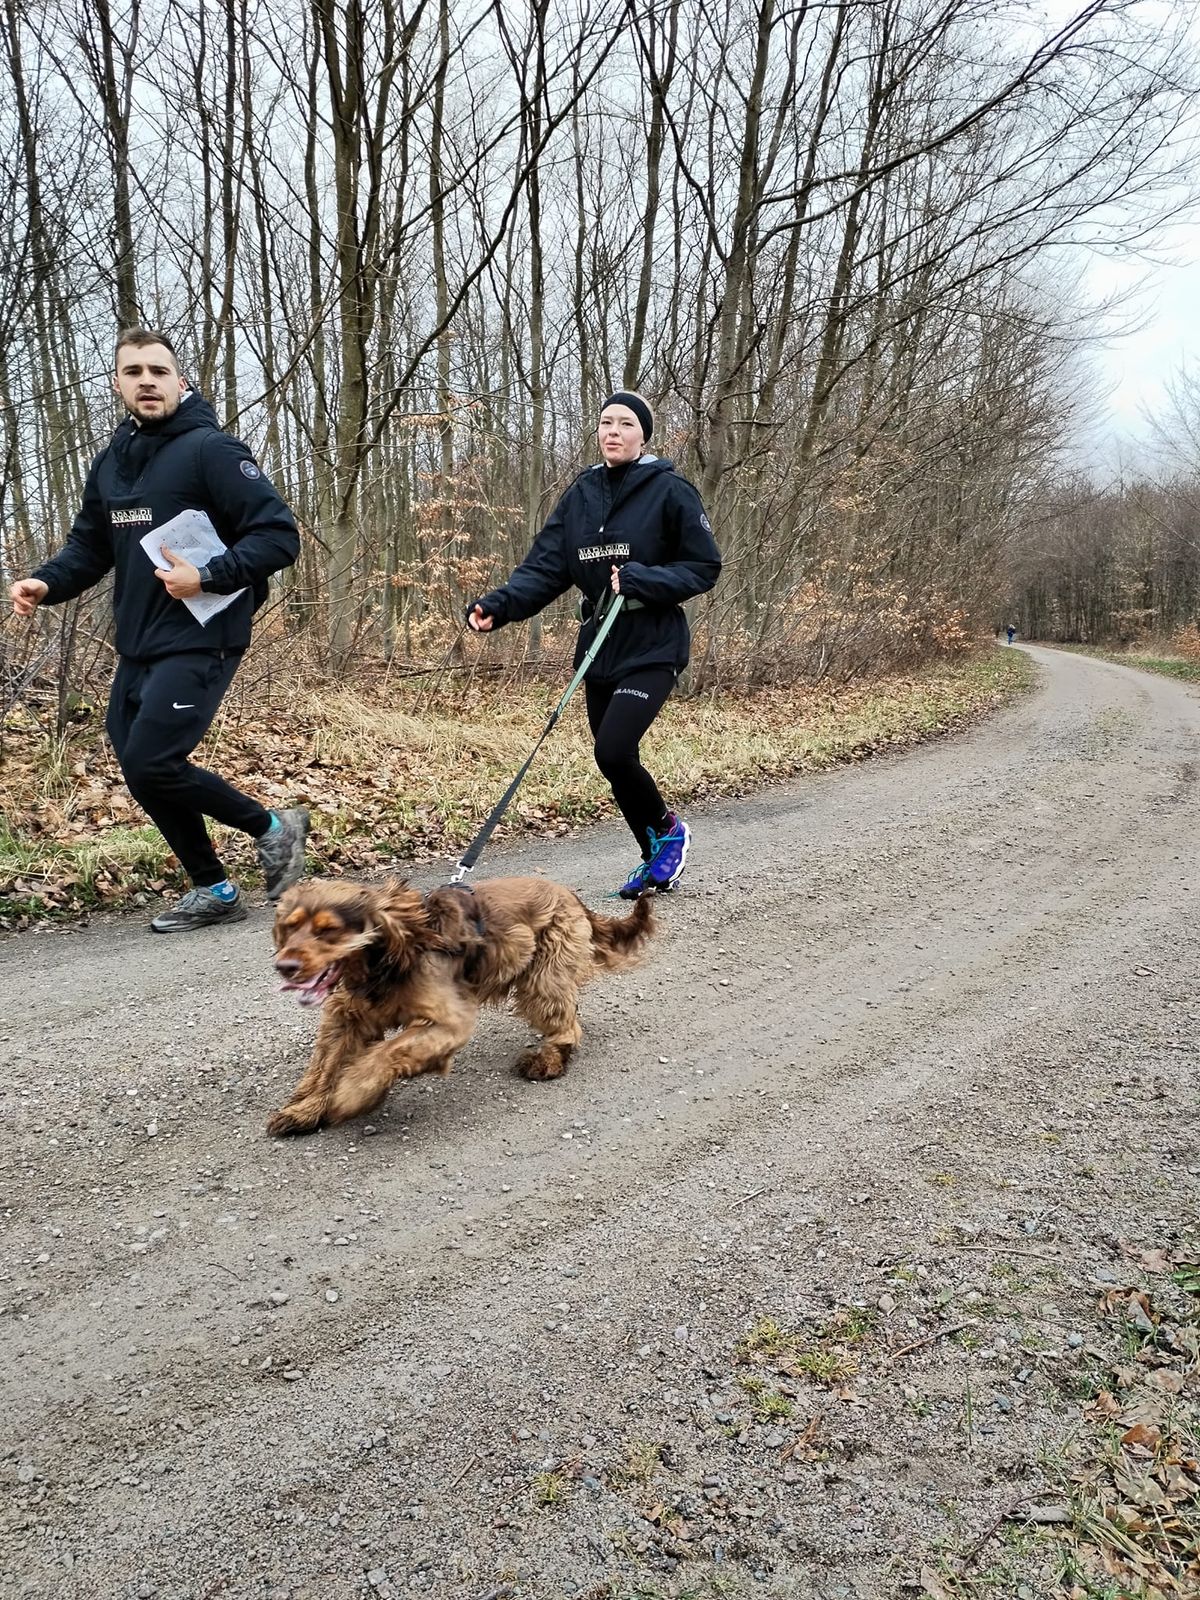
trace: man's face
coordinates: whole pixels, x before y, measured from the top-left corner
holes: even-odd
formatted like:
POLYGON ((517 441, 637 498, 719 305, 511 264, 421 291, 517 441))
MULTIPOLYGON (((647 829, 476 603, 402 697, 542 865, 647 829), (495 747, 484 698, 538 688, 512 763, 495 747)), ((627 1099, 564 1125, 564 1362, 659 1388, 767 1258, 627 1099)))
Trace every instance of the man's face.
POLYGON ((186 387, 171 352, 161 343, 143 346, 125 345, 118 351, 113 387, 137 422, 161 421, 169 417, 177 410, 186 387))

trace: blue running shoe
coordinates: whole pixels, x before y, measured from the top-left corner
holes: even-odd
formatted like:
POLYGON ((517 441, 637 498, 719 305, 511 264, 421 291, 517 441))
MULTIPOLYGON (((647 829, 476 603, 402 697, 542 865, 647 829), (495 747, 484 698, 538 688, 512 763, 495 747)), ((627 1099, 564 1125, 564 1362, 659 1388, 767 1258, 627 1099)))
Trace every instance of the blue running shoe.
POLYGON ((684 871, 691 837, 687 824, 674 813, 668 813, 668 829, 660 834, 650 832, 651 858, 648 864, 648 872, 651 883, 658 893, 672 890, 684 871))
POLYGON ((656 887, 650 875, 650 863, 641 861, 630 874, 626 881, 617 892, 620 897, 628 899, 635 899, 656 887))

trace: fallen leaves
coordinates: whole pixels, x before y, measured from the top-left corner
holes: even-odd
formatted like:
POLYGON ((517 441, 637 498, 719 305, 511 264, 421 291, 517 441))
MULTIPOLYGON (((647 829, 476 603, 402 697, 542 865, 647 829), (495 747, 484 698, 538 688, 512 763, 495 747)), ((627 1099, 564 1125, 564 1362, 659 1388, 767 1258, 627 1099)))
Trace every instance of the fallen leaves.
POLYGON ((817 1442, 821 1429, 821 1416, 813 1416, 804 1429, 793 1441, 782 1450, 780 1457, 781 1464, 790 1461, 812 1462, 821 1459, 826 1452, 817 1442))
POLYGON ((1163 1436, 1161 1429, 1156 1426, 1140 1422, 1127 1429, 1121 1436, 1121 1446, 1133 1455, 1152 1458, 1162 1446, 1163 1436))
MULTIPOLYGON (((467 843, 539 735, 565 681, 570 643, 566 632, 548 641, 543 673, 510 663, 488 673, 478 662, 464 678, 433 664, 425 674, 362 659, 339 682, 320 680, 310 667, 298 684, 296 641, 259 637, 197 759, 268 804, 304 804, 315 814, 309 856, 318 872, 359 876, 456 853, 467 843), (278 705, 278 683, 287 683, 287 705, 278 705)), ((669 702, 656 725, 656 775, 679 799, 751 792, 763 782, 816 770, 961 725, 1027 686, 1016 659, 990 649, 957 663, 828 692, 804 683, 669 702)), ((163 881, 174 886, 163 842, 132 800, 102 734, 100 713, 82 714, 61 739, 52 736, 54 696, 49 685, 26 698, 45 709, 42 717, 19 703, 0 726, 0 927, 19 927, 40 916, 78 914, 97 904, 119 904, 163 881), (97 853, 112 871, 95 872, 97 853)), ((505 828, 552 838, 611 811, 607 786, 595 769, 583 711, 573 704, 521 789, 505 828)), ((235 874, 254 882, 255 856, 244 836, 220 831, 220 849, 235 874)), ((101 704, 104 684, 89 685, 90 702, 101 704)))
POLYGON ((1112 1289, 1104 1295, 1100 1303, 1102 1311, 1108 1316, 1121 1315, 1141 1333, 1151 1336, 1155 1330, 1155 1324, 1148 1295, 1142 1291, 1123 1289, 1112 1289))
MULTIPOLYGON (((981 1552, 1006 1521, 1028 1531, 1030 1538, 1019 1547, 1020 1570, 1009 1574, 1016 1595, 1048 1595, 1049 1573, 1059 1574, 1052 1592, 1080 1600, 1103 1594, 1127 1600, 1193 1600, 1200 1592, 1200 1313, 1180 1292, 1179 1270, 1192 1259, 1162 1246, 1144 1247, 1121 1242, 1122 1253, 1159 1281, 1152 1291, 1129 1284, 1109 1287, 1094 1304, 1108 1325, 1112 1353, 1095 1396, 1079 1407, 1082 1424, 1038 1490, 1002 1514, 957 1561, 920 1569, 922 1592, 933 1600, 979 1600, 991 1591, 989 1574, 971 1572, 981 1552)), ((1086 1347, 1098 1358, 1105 1334, 1099 1329, 1086 1347)), ((1091 1383, 1101 1376, 1093 1368, 1086 1376, 1091 1383)))
MULTIPOLYGON (((1154 1302, 1144 1290, 1113 1289, 1102 1298, 1099 1308, 1141 1342, 1133 1359, 1113 1364, 1110 1384, 1084 1410, 1084 1417, 1098 1426, 1091 1439, 1091 1459, 1074 1476, 1076 1513, 1070 1535, 1083 1575, 1113 1579, 1132 1591, 1164 1597, 1200 1594, 1200 1471, 1196 1405, 1185 1398, 1200 1366, 1195 1321, 1154 1302)), ((1143 1251, 1144 1270, 1165 1273, 1172 1263, 1164 1250, 1143 1251)))
POLYGON ((1121 1405, 1111 1391, 1105 1389, 1088 1405, 1083 1408, 1085 1416, 1098 1419, 1114 1418, 1120 1415, 1121 1405))
POLYGON ((956 1594, 946 1586, 941 1577, 931 1568, 923 1567, 920 1574, 921 1592, 930 1600, 958 1600, 956 1594))

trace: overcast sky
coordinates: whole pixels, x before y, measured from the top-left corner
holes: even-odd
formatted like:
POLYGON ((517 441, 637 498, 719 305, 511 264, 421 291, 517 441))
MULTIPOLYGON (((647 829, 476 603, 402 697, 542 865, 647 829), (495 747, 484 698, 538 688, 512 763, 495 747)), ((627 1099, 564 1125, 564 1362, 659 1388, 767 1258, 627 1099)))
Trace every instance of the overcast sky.
MULTIPOLYGON (((1183 365, 1200 366, 1200 211, 1200 206, 1144 243, 1140 254, 1119 258, 1090 254, 1083 285, 1086 296, 1095 305, 1113 296, 1130 296, 1113 320, 1133 329, 1121 337, 1114 337, 1089 357, 1089 369, 1096 377, 1093 434, 1079 451, 1099 464, 1136 463, 1152 433, 1146 414, 1161 414, 1167 405, 1166 386, 1183 365)), ((1140 18, 1160 17, 1164 31, 1184 20, 1200 53, 1200 5, 1194 0, 1137 0, 1140 18)), ((1040 9, 1049 22, 1060 23, 1079 12, 1082 0, 1040 0, 1040 9)), ((1198 135, 1195 118, 1190 133, 1198 135)))
POLYGON ((1133 443, 1147 436, 1146 412, 1161 412, 1166 403, 1166 385, 1183 364, 1200 365, 1200 223, 1173 229, 1161 264, 1134 259, 1126 262, 1094 260, 1088 278, 1095 298, 1128 291, 1133 295, 1123 317, 1137 323, 1135 331, 1112 341, 1090 359, 1097 374, 1097 428, 1103 444, 1133 443))

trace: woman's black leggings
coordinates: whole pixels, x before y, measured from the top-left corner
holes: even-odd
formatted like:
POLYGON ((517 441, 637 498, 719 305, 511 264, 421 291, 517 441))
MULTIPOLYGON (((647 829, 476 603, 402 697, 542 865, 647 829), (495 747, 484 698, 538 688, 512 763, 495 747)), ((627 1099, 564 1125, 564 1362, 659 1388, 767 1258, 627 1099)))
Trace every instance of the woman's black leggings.
POLYGON ((653 667, 634 672, 618 680, 598 681, 585 680, 587 714, 595 742, 595 758, 599 769, 610 784, 617 805, 638 842, 644 860, 650 857, 649 830, 660 830, 668 813, 656 784, 639 760, 639 743, 668 698, 675 682, 675 673, 668 667, 653 667))

